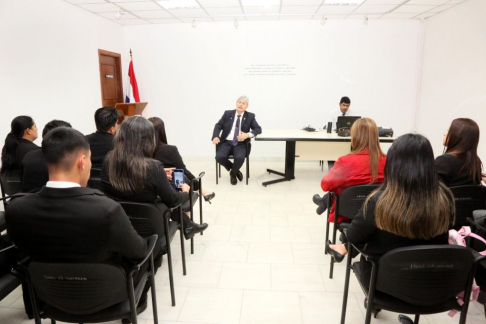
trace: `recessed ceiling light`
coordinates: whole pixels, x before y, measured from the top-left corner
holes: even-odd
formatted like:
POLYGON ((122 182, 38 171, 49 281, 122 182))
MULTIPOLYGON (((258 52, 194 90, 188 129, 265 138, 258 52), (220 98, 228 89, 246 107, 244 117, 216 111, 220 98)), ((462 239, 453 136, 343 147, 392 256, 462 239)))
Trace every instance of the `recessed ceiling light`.
POLYGON ((157 2, 164 8, 169 10, 170 9, 196 9, 201 7, 198 4, 195 0, 158 0, 157 2))
POLYGON ((359 5, 365 0, 324 0, 326 1, 322 4, 325 5, 348 5, 352 6, 359 5))

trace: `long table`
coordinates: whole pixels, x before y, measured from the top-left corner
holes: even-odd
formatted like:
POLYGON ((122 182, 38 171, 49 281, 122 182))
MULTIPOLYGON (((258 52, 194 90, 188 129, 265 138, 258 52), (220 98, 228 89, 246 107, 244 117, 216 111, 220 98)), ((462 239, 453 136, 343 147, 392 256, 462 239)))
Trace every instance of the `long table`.
MULTIPOLYGON (((351 137, 341 137, 334 133, 327 133, 326 131, 308 132, 303 130, 287 129, 265 129, 264 132, 256 137, 256 141, 286 141, 285 164, 285 171, 283 172, 267 169, 267 172, 279 175, 283 178, 264 182, 261 184, 265 186, 285 181, 290 181, 295 179, 295 164, 296 158, 299 160, 318 160, 335 161, 341 156, 348 154, 350 150, 351 137)), ((380 143, 392 143, 395 139, 391 137, 380 137, 380 143)))

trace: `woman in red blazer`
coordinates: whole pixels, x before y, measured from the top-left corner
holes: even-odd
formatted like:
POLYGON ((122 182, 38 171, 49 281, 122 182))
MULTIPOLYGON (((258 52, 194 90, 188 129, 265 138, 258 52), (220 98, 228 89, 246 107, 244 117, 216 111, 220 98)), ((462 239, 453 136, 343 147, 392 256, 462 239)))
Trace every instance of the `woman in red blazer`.
MULTIPOLYGON (((342 191, 348 187, 358 185, 376 183, 382 183, 384 179, 384 169, 386 161, 386 156, 381 150, 379 142, 378 129, 374 121, 368 118, 359 118, 353 125, 351 129, 351 152, 344 156, 340 157, 326 175, 321 179, 321 188, 325 191, 332 191, 339 195, 342 191)), ((318 212, 322 213, 327 206, 321 204, 327 204, 327 193, 322 199, 318 212)), ((328 222, 334 222, 334 203, 330 212, 328 222)), ((339 223, 348 218, 339 215, 338 220, 339 223)))

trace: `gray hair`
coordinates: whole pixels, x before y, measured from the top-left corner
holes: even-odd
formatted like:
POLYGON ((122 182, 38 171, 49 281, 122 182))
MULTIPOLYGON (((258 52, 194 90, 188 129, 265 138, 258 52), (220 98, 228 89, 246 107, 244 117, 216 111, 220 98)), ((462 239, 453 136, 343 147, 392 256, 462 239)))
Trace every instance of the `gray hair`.
POLYGON ((237 100, 237 102, 242 99, 245 100, 246 100, 246 101, 249 106, 249 98, 247 96, 243 95, 244 96, 240 96, 237 100))

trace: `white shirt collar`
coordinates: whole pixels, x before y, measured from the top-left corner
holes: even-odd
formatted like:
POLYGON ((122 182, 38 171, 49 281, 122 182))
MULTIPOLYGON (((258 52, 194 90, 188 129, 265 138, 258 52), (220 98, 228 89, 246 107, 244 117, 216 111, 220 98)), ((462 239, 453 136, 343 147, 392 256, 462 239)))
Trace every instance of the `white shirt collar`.
POLYGON ((81 187, 80 184, 72 182, 62 181, 49 181, 46 183, 46 187, 53 188, 66 188, 81 187))

